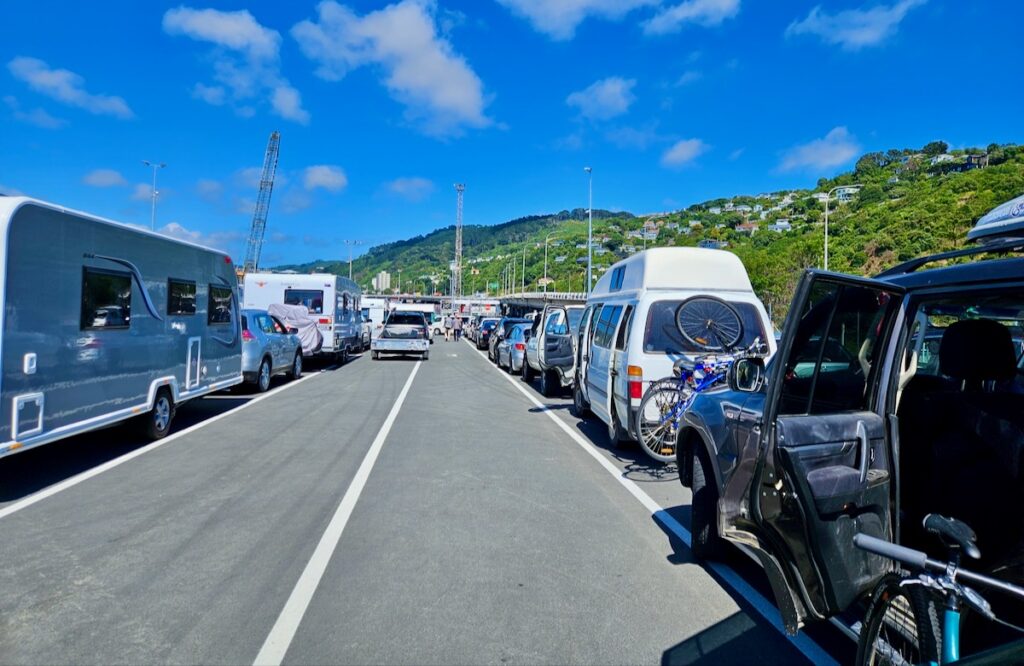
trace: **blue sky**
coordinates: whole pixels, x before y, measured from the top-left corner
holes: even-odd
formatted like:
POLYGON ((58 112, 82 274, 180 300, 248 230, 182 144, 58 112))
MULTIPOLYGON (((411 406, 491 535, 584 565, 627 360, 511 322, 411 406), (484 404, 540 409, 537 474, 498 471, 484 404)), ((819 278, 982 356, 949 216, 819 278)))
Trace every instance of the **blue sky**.
POLYGON ((162 161, 156 226, 168 233, 225 248, 240 260, 252 213, 259 168, 270 131, 281 130, 281 155, 263 255, 265 264, 347 256, 345 238, 371 245, 423 233, 455 222, 454 182, 466 182, 465 223, 492 224, 525 215, 586 206, 585 165, 594 168, 594 207, 644 212, 672 209, 718 196, 811 186, 818 177, 847 169, 860 153, 944 139, 954 146, 1022 141, 1024 48, 1019 37, 1024 4, 948 0, 839 0, 767 2, 744 0, 408 0, 391 4, 365 2, 167 3, 120 0, 94 3, 35 0, 8 4, 0 31, 0 192, 20 192, 129 223, 150 224, 150 174, 141 160, 162 161))

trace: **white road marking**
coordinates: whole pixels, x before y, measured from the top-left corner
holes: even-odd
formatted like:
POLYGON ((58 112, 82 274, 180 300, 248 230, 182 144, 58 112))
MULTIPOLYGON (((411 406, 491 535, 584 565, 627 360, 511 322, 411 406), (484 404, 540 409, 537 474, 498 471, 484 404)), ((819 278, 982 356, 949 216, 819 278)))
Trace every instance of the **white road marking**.
POLYGON ((249 399, 244 403, 165 437, 76 475, 41 490, 0 510, 0 520, 32 505, 132 460, 209 425, 282 392, 337 366, 333 366, 312 374, 308 374, 256 397, 249 399))
POLYGON ((254 661, 256 665, 279 665, 283 660, 304 615, 314 595, 382 448, 421 365, 423 361, 417 361, 381 428, 369 449, 287 601, 254 661))
MULTIPOLYGON (((589 454, 650 512, 653 518, 662 524, 689 548, 691 544, 691 533, 617 467, 597 448, 556 414, 551 408, 540 401, 526 389, 522 382, 493 367, 531 402, 549 417, 585 451, 589 454)), ((705 565, 716 573, 731 587, 751 604, 761 615, 813 663, 819 665, 833 665, 837 663, 831 656, 804 632, 793 636, 786 634, 778 608, 740 577, 732 568, 718 562, 706 562, 705 565)), ((474 348, 483 358, 488 359, 484 353, 474 348)))

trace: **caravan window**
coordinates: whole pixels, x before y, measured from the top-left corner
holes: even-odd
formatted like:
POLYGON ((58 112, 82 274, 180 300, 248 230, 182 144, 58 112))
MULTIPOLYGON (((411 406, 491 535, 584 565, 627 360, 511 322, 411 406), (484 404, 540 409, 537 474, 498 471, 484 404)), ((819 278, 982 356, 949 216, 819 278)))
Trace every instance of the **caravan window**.
POLYGON ((168 315, 194 315, 196 311, 196 283, 191 281, 168 279, 168 298, 167 311, 168 315))
POLYGON ((208 304, 208 324, 227 324, 231 323, 233 315, 232 308, 232 294, 230 288, 209 285, 208 304))
POLYGON ((290 305, 302 305, 306 307, 311 314, 323 314, 324 292, 320 290, 286 289, 284 293, 284 303, 290 305))
POLYGON ((90 268, 83 268, 82 304, 80 326, 82 330, 97 329, 126 329, 130 327, 131 295, 131 275, 128 273, 90 268))

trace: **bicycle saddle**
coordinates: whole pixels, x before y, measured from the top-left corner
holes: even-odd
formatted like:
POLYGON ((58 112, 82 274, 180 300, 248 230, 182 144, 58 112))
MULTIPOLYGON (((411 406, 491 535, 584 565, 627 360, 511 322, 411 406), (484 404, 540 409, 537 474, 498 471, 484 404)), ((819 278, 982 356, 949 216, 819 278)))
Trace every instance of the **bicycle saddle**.
POLYGON ((977 537, 972 528, 962 521, 954 518, 949 518, 936 514, 929 514, 924 518, 923 525, 926 530, 937 535, 947 547, 958 548, 971 559, 979 559, 981 554, 975 542, 977 537))

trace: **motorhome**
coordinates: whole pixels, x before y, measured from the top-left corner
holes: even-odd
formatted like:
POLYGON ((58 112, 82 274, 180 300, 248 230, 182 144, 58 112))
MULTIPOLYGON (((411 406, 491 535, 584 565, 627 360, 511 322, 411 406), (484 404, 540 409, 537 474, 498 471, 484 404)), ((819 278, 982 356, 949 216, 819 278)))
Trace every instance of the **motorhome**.
POLYGON ((262 272, 253 272, 245 274, 243 294, 244 308, 266 309, 272 304, 301 305, 307 308, 309 314, 317 319, 318 328, 323 336, 323 343, 317 354, 331 356, 344 362, 350 353, 358 352, 362 347, 361 289, 354 281, 332 274, 305 274, 262 272))
POLYGON ((29 198, 0 196, 0 331, 0 457, 136 417, 148 436, 155 439, 168 434, 177 407, 186 401, 242 382, 241 339, 234 267, 229 256, 221 252, 29 198))
POLYGON ((607 425, 613 441, 633 439, 635 415, 646 387, 654 380, 672 376, 674 363, 681 358, 693 358, 707 351, 680 335, 676 322, 677 311, 684 302, 696 296, 711 296, 726 302, 737 313, 741 323, 735 347, 747 347, 759 338, 774 353, 776 346, 772 325, 763 305, 754 292, 745 268, 737 256, 727 251, 696 248, 655 248, 638 253, 615 264, 602 276, 588 298, 579 329, 576 348, 576 380, 573 385, 574 408, 579 413, 591 412, 607 425))
POLYGON ((387 299, 380 297, 364 296, 361 300, 361 312, 364 324, 367 325, 371 333, 371 337, 376 337, 382 330, 388 307, 387 299))

